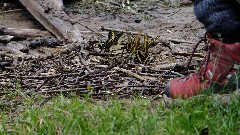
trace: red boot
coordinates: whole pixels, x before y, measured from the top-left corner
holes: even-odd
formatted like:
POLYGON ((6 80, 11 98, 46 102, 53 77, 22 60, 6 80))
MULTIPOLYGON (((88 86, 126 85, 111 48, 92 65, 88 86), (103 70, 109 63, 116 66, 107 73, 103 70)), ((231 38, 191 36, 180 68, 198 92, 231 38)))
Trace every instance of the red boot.
MULTIPOLYGON (((233 76, 237 74, 238 65, 236 68, 235 65, 240 64, 240 42, 237 42, 233 44, 227 44, 211 38, 207 38, 207 43, 209 47, 209 52, 211 56, 209 56, 205 58, 205 62, 200 68, 199 72, 197 73, 193 73, 187 76, 183 77, 176 78, 170 81, 166 86, 166 95, 173 98, 184 97, 190 97, 195 95, 199 95, 201 90, 203 90, 209 87, 210 85, 221 86, 221 88, 227 86, 225 85, 230 85, 230 80, 232 80, 233 76)), ((214 90, 219 90, 220 88, 219 87, 214 90)))

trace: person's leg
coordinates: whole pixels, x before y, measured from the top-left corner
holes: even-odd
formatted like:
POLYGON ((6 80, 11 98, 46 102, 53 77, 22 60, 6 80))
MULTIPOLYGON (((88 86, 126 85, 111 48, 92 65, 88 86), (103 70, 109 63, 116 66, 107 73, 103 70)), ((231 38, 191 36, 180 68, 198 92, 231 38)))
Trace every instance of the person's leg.
POLYGON ((236 1, 222 0, 194 0, 194 11, 197 19, 205 25, 207 34, 205 41, 209 49, 209 55, 207 55, 198 73, 191 74, 187 76, 173 79, 167 84, 165 93, 170 97, 174 98, 181 97, 189 97, 200 94, 200 91, 209 87, 209 86, 213 86, 214 90, 219 90, 227 85, 231 85, 232 80, 233 76, 237 76, 237 69, 240 62, 240 6, 236 1))
POLYGON ((214 38, 223 41, 221 42, 229 43, 240 42, 240 4, 235 0, 194 0, 194 12, 196 16, 197 19, 202 23, 203 23, 206 29, 206 32, 211 34, 212 38, 214 38))

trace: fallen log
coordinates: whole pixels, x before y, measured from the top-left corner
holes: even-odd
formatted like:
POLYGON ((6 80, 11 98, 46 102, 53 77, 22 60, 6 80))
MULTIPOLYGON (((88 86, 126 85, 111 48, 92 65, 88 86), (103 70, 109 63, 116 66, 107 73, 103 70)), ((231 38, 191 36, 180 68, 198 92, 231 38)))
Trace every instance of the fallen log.
POLYGON ((83 40, 78 28, 69 21, 70 19, 70 17, 62 10, 61 6, 62 0, 20 0, 20 1, 33 16, 48 30, 52 33, 60 40, 66 43, 77 42, 81 43, 83 40), (59 5, 55 5, 59 3, 61 4, 59 5))

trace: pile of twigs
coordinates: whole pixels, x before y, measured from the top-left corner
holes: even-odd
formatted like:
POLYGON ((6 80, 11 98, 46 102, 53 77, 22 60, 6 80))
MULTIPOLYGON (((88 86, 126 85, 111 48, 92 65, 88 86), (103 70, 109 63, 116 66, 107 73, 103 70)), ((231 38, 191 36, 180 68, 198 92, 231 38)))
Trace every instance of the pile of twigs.
POLYGON ((149 61, 144 64, 133 63, 130 58, 132 54, 126 53, 115 54, 98 51, 94 51, 87 42, 85 45, 72 45, 71 49, 63 51, 57 54, 44 58, 20 58, 7 54, 2 54, 0 62, 1 73, 0 74, 0 94, 6 94, 10 91, 20 90, 22 92, 29 94, 35 93, 52 95, 58 93, 65 93, 74 92, 81 95, 88 95, 97 98, 105 98, 109 96, 112 96, 120 98, 125 97, 130 97, 136 94, 145 97, 154 97, 163 93, 166 82, 171 79, 188 73, 182 61, 187 58, 184 56, 175 55, 169 48, 160 43, 148 49, 151 54, 149 61))

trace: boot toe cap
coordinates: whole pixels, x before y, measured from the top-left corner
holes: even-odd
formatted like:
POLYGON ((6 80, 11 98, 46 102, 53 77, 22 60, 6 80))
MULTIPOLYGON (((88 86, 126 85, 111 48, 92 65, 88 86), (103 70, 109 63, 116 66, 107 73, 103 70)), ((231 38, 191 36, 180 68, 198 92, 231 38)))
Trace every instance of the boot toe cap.
POLYGON ((165 87, 165 90, 164 95, 165 93, 167 97, 170 97, 170 82, 168 82, 165 87))

